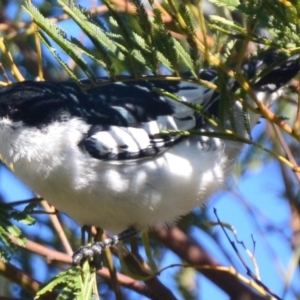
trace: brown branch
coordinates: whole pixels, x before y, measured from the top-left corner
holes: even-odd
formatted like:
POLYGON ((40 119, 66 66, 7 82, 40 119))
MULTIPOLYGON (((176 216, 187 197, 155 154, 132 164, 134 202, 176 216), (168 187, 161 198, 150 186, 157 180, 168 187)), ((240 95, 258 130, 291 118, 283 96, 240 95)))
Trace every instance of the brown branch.
POLYGON ((177 300, 173 293, 171 289, 170 289, 159 280, 158 275, 160 275, 160 271, 157 275, 154 268, 153 270, 142 257, 139 253, 136 241, 136 239, 131 239, 131 252, 128 251, 126 247, 122 247, 122 251, 118 251, 117 247, 111 247, 110 250, 116 255, 122 255, 123 264, 127 267, 128 274, 131 274, 137 278, 144 281, 145 285, 152 291, 152 293, 156 295, 156 299, 173 300, 177 300))
MULTIPOLYGON (((194 267, 205 276, 218 286, 233 299, 241 299, 245 297, 250 300, 260 300, 265 299, 263 296, 259 295, 247 285, 242 283, 238 278, 234 272, 224 272, 220 271, 222 266, 214 259, 205 252, 201 245, 189 237, 178 228, 163 228, 158 231, 152 231, 151 234, 158 240, 164 244, 189 264, 194 267)), ((152 299, 173 299, 170 293, 168 298, 162 296, 161 291, 164 291, 163 285, 156 277, 147 280, 148 287, 133 279, 125 275, 118 273, 117 276, 118 281, 122 286, 130 289, 142 295, 144 295, 152 299)), ((27 241, 25 248, 30 251, 45 257, 48 263, 58 262, 68 264, 72 264, 72 258, 68 255, 48 248, 32 241, 27 241)), ((110 281, 110 276, 109 271, 105 268, 103 268, 97 272, 99 276, 110 281)), ((15 244, 19 244, 16 239, 12 239, 15 244)))
POLYGON ((176 299, 171 290, 166 286, 165 286, 156 276, 144 281, 147 287, 162 299, 167 300, 176 300, 176 299))
MULTIPOLYGON (((21 286, 21 287, 27 291, 32 294, 36 294, 41 284, 40 282, 36 280, 32 277, 26 274, 21 270, 9 263, 3 262, 5 261, 0 260, 0 274, 6 278, 21 286)), ((43 295, 40 299, 41 300, 51 300, 56 299, 56 293, 50 292, 52 293, 47 293, 47 295, 43 295)))
POLYGON ((56 232, 56 233, 60 240, 67 254, 71 256, 73 253, 73 251, 70 245, 68 238, 67 238, 65 233, 59 220, 57 214, 55 214, 55 208, 49 204, 46 200, 43 200, 41 203, 47 213, 49 213, 48 215, 53 226, 56 232))
POLYGON ((195 268, 219 287, 233 299, 242 299, 261 300, 266 298, 259 295, 249 287, 240 282, 234 274, 226 272, 221 272, 217 269, 221 266, 217 261, 207 254, 200 244, 188 236, 178 228, 174 227, 175 228, 161 228, 156 231, 151 231, 151 236, 158 240, 189 264, 195 268), (210 268, 201 268, 201 266, 210 266, 210 268))
MULTIPOLYGON (((46 260, 48 264, 56 262, 63 263, 70 265, 72 264, 72 257, 64 253, 54 250, 50 249, 35 242, 28 240, 27 241, 24 247, 22 247, 34 253, 43 256, 46 260)), ((148 287, 137 281, 125 275, 118 273, 117 276, 118 281, 122 286, 134 291, 151 299, 163 299, 154 294, 148 287)), ((107 280, 110 280, 110 276, 109 272, 107 268, 103 268, 97 271, 98 275, 107 280)), ((18 240, 12 237, 12 241, 19 247, 18 240)))
MULTIPOLYGON (((278 142, 280 142, 281 145, 283 150, 284 150, 286 156, 291 163, 297 168, 298 168, 297 160, 295 158, 289 147, 286 142, 282 133, 277 126, 274 125, 273 127, 276 134, 277 134, 277 138, 278 142)), ((298 182, 299 185, 300 183, 300 175, 298 172, 294 172, 296 178, 298 182)))

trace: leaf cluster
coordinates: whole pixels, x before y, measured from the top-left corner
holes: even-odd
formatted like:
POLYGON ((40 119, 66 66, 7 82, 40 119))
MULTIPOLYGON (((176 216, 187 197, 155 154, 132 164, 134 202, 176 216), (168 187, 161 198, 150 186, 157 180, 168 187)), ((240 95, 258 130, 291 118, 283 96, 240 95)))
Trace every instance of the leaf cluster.
MULTIPOLYGON (((82 300, 89 299, 90 291, 85 291, 82 287, 83 284, 81 279, 82 271, 78 268, 74 267, 60 273, 52 278, 47 282, 41 286, 39 291, 36 295, 34 299, 36 300, 40 299, 44 295, 51 292, 55 291, 59 291, 59 296, 58 294, 57 300, 64 300, 73 299, 82 300)), ((90 281, 88 285, 90 286, 90 281)))
POLYGON ((11 255, 15 255, 18 251, 18 247, 12 242, 12 238, 17 239, 19 246, 24 246, 26 242, 26 238, 24 236, 22 232, 14 223, 14 221, 27 225, 34 225, 34 219, 27 214, 28 209, 31 210, 31 207, 27 206, 23 211, 19 211, 15 209, 11 206, 5 203, 0 202, 0 259, 5 261, 9 260, 11 255))
POLYGON ((300 43, 299 33, 299 29, 300 6, 298 1, 282 1, 262 0, 241 1, 235 0, 209 0, 213 3, 218 6, 229 9, 233 12, 238 13, 243 16, 242 22, 227 19, 218 15, 210 16, 210 24, 211 28, 224 33, 230 36, 234 39, 247 39, 266 46, 278 49, 295 48, 299 47, 300 43))
MULTIPOLYGON (((131 1, 136 11, 135 15, 122 14, 118 13, 109 1, 104 1, 109 12, 101 18, 80 6, 76 6, 73 1, 59 0, 59 3, 64 11, 82 30, 89 39, 93 46, 92 49, 88 49, 76 37, 68 36, 63 29, 46 18, 32 5, 30 1, 26 1, 24 8, 30 15, 39 28, 41 29, 38 34, 50 51, 72 78, 76 80, 76 77, 72 70, 62 61, 54 48, 51 44, 48 38, 49 37, 65 51, 76 63, 84 72, 93 83, 95 76, 86 60, 87 58, 106 71, 109 77, 113 78, 118 75, 126 73, 136 77, 146 73, 153 75, 159 74, 162 66, 166 68, 169 73, 178 74, 182 67, 189 70, 197 77, 197 72, 194 72, 197 57, 189 54, 188 49, 176 40, 164 24, 161 11, 157 8, 153 8, 153 16, 150 17, 141 3, 137 0, 131 1)), ((195 30, 188 9, 180 8, 184 12, 182 15, 188 25, 187 30, 192 36, 195 30)))

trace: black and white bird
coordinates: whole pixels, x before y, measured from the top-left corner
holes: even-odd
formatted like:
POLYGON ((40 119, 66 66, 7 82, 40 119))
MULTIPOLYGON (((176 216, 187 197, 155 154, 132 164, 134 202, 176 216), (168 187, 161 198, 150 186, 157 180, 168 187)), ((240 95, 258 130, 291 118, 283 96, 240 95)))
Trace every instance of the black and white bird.
MULTIPOLYGON (((179 217, 200 206, 223 184, 240 151, 242 144, 237 142, 199 135, 184 136, 174 135, 158 135, 163 130, 195 130, 214 131, 204 118, 188 106, 156 92, 153 88, 162 89, 177 96, 184 102, 192 104, 200 104, 205 112, 218 117, 219 94, 203 86, 186 81, 149 80, 121 80, 117 82, 101 79, 98 86, 85 90, 70 82, 38 82, 28 81, 12 84, 0 90, 0 154, 6 164, 13 164, 16 175, 34 191, 45 198, 60 211, 67 214, 81 225, 96 225, 112 233, 119 233, 129 228, 145 229, 147 226, 174 222, 179 217)), ((281 63, 252 85, 259 99, 263 101, 278 97, 278 90, 297 74, 299 67, 299 58, 295 57, 282 61, 282 56, 275 52, 271 52, 259 59, 252 59, 243 66, 245 76, 251 81, 258 72, 272 65, 281 59, 281 63)), ((236 125, 239 135, 247 136, 241 105, 237 103, 232 107, 235 111, 236 125)), ((210 68, 200 71, 200 79, 216 82, 216 69, 210 68)), ((251 115, 251 125, 257 123, 257 116, 251 115)), ((231 89, 237 89, 238 85, 232 82, 231 89)))

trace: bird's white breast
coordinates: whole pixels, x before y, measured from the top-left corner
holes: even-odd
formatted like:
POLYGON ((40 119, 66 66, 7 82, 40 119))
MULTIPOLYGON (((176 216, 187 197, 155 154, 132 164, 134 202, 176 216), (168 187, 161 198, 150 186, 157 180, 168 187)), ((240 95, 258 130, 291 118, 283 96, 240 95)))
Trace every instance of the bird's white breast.
POLYGON ((81 225, 96 225, 116 234, 133 225, 141 228, 151 225, 172 222, 179 216, 187 213, 194 208, 203 204, 207 197, 222 185, 231 165, 241 146, 233 142, 225 142, 212 138, 208 144, 197 136, 187 138, 176 144, 162 154, 145 159, 111 162, 96 159, 79 149, 78 145, 84 134, 88 129, 88 125, 75 118, 63 123, 55 122, 44 128, 40 129, 21 126, 6 119, 0 120, 0 152, 6 163, 13 163, 17 176, 36 192, 45 198, 59 210, 66 213, 81 225))

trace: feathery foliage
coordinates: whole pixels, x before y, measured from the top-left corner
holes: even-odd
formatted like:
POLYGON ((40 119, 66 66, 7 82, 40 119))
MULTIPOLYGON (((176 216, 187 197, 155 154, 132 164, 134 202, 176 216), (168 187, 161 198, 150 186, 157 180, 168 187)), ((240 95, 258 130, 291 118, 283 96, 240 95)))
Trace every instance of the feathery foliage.
POLYGON ((30 209, 31 211, 31 206, 26 207, 23 211, 19 211, 4 203, 0 201, 0 259, 4 261, 9 261, 11 256, 18 254, 18 247, 12 242, 11 238, 15 238, 20 246, 24 246, 26 242, 26 239, 22 233, 22 232, 12 221, 16 221, 25 225, 33 225, 35 221, 27 214, 30 209))
MULTIPOLYGON (((99 73, 104 73, 113 79, 117 79, 119 75, 129 75, 135 78, 142 78, 146 76, 170 75, 165 80, 188 80, 182 77, 183 71, 189 71, 190 80, 219 91, 221 96, 219 117, 210 120, 220 131, 201 134, 237 141, 247 142, 234 135, 221 130, 228 116, 233 128, 236 128, 234 111, 232 107, 234 100, 251 96, 251 89, 247 88, 248 81, 240 71, 241 64, 247 56, 247 48, 250 42, 259 43, 265 47, 259 54, 273 49, 289 54, 299 53, 300 42, 298 21, 300 16, 299 4, 287 1, 259 0, 246 1, 230 0, 209 0, 226 11, 226 16, 214 15, 204 17, 203 12, 198 6, 202 1, 187 1, 178 4, 173 0, 167 0, 162 6, 173 20, 169 23, 164 20, 164 12, 150 1, 151 15, 141 1, 133 0, 129 3, 136 13, 119 12, 114 1, 104 0, 107 10, 100 16, 81 6, 77 6, 73 0, 57 0, 61 8, 79 27, 88 39, 91 46, 87 46, 76 36, 71 36, 59 26, 51 21, 32 5, 31 1, 25 0, 24 9, 38 27, 38 36, 69 76, 80 84, 78 71, 71 68, 61 57, 56 48, 58 46, 76 63, 78 67, 94 85, 99 73), (220 70, 217 83, 211 83, 198 79, 198 72, 204 64, 220 70), (239 81, 240 87, 235 93, 230 92, 228 85, 233 79, 239 81), (211 42, 217 46, 220 39, 223 48, 209 46, 208 38, 213 35, 217 38, 211 42), (234 18, 233 13, 243 17, 234 18), (230 66, 237 65, 235 69, 230 66)), ((90 276, 79 272, 76 268, 59 274, 39 291, 37 298, 52 290, 60 290, 60 299, 67 299, 77 294, 77 299, 88 299, 91 291, 90 276)), ((0 237, 5 247, 0 248, 0 254, 6 258, 16 250, 9 238, 10 234, 20 238, 20 233, 9 219, 17 216, 4 206, 4 218, 0 218, 0 237)), ((250 134, 248 110, 257 108, 253 101, 243 101, 244 125, 250 134)), ((171 131, 161 133, 180 135, 200 134, 199 131, 171 131)), ((251 83, 257 82, 281 61, 258 74, 251 83)), ((256 148, 252 146, 247 153, 245 161, 254 156, 256 148)), ((202 106, 191 106, 197 113, 202 113, 202 106)), ((166 96, 164 91, 155 91, 166 96)))

